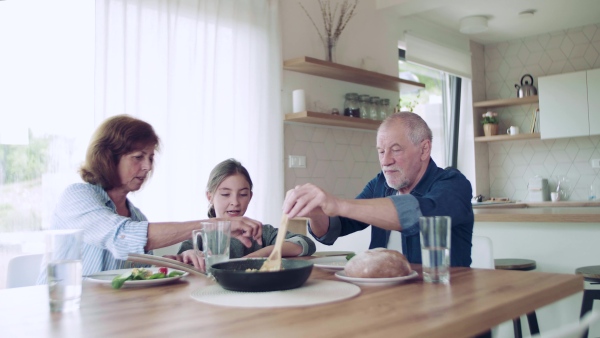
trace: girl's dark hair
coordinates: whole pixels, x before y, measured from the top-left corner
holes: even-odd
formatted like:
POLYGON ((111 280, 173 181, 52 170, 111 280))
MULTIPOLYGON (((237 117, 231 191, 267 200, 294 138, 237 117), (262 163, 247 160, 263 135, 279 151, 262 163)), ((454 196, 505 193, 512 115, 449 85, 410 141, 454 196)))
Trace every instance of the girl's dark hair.
MULTIPOLYGON (((248 183, 252 192, 253 183, 247 170, 240 162, 232 158, 230 158, 216 165, 210 173, 206 188, 206 192, 210 193, 213 195, 215 194, 220 184, 228 177, 236 174, 240 174, 244 176, 248 183)), ((209 204, 208 217, 211 218, 216 218, 216 213, 214 207, 212 203, 209 204)))
POLYGON ((106 191, 122 185, 117 169, 121 156, 143 148, 149 145, 154 145, 158 152, 160 140, 153 128, 149 123, 127 115, 118 115, 106 119, 98 128, 93 135, 87 150, 84 164, 80 168, 79 173, 84 182, 96 185, 100 185, 106 191))

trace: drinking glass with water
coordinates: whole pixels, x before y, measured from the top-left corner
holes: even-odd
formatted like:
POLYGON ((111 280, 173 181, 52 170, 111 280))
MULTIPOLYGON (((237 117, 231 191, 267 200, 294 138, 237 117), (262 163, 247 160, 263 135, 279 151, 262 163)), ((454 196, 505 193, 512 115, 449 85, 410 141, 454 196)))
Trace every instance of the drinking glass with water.
POLYGON ((202 222, 202 229, 193 231, 194 250, 199 253, 200 251, 203 253, 205 261, 206 270, 210 275, 210 269, 213 264, 229 260, 230 257, 231 221, 219 221, 217 222, 202 222))
POLYGON ((449 269, 450 263, 451 222, 451 217, 445 216, 435 216, 431 217, 420 217, 419 221, 420 225, 420 236, 422 256, 423 277, 424 281, 434 283, 449 283, 450 279, 449 269))
POLYGON ((67 312, 75 310, 80 307, 80 303, 82 291, 82 273, 81 252, 82 248, 83 230, 51 230, 46 232, 46 249, 45 258, 47 274, 47 279, 49 292, 50 308, 52 312, 67 312))

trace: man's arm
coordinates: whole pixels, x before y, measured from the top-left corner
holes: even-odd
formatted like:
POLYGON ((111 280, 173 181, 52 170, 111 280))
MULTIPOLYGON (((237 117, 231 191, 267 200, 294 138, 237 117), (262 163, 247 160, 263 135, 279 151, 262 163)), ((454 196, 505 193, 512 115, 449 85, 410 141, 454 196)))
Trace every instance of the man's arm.
POLYGON ((315 236, 320 237, 324 235, 329 228, 329 220, 328 216, 341 216, 353 219, 367 224, 371 224, 387 230, 401 230, 401 226, 397 212, 393 202, 387 198, 363 199, 340 199, 311 184, 306 184, 288 191, 284 204, 283 211, 291 218, 298 216, 305 216, 311 218, 310 226, 315 236))

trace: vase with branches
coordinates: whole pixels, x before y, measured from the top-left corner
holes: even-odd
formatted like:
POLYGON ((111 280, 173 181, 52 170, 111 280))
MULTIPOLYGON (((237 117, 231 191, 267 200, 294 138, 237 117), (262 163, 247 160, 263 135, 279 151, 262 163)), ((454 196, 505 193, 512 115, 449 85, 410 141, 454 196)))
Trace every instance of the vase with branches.
POLYGON ((323 20, 323 30, 319 29, 312 17, 301 3, 299 3, 317 31, 321 40, 326 48, 326 60, 330 62, 335 62, 335 47, 339 38, 349 21, 355 14, 355 9, 359 0, 352 1, 344 0, 340 3, 336 3, 332 11, 331 0, 318 0, 323 20))

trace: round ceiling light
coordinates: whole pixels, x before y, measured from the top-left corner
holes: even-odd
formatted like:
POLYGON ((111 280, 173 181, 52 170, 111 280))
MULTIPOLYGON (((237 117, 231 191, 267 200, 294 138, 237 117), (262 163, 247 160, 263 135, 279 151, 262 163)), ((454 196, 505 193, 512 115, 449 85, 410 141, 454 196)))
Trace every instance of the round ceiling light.
POLYGON ((484 16, 469 16, 471 17, 466 17, 460 20, 460 27, 459 31, 464 34, 475 34, 484 32, 488 30, 487 22, 487 18, 484 16))

